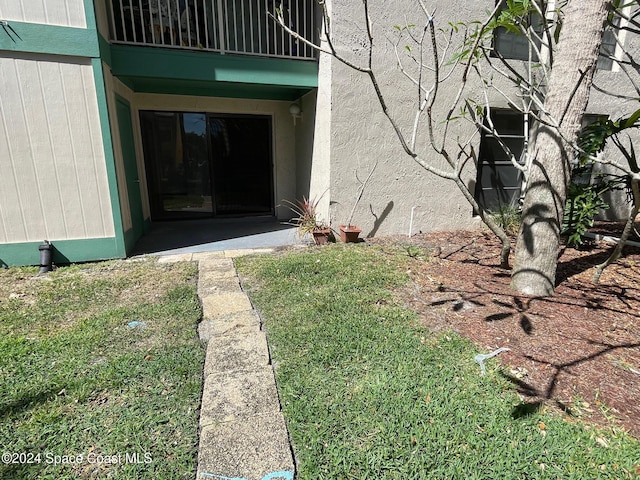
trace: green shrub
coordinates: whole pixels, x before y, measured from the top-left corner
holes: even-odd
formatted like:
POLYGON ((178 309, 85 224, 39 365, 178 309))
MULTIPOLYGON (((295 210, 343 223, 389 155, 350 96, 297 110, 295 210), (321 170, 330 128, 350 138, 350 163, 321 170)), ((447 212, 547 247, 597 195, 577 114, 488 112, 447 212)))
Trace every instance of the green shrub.
POLYGON ((521 219, 521 212, 518 206, 510 204, 506 205, 501 205, 497 211, 490 211, 491 214, 495 222, 510 236, 517 236, 520 227, 521 219))

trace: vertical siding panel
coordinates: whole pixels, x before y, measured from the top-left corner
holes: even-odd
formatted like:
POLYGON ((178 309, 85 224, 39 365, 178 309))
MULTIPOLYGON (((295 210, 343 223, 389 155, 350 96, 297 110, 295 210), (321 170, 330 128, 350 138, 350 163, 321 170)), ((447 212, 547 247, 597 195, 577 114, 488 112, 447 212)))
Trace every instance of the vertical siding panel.
POLYGON ((0 186, 0 242, 12 242, 82 238, 108 237, 115 235, 96 92, 93 68, 89 61, 64 63, 42 56, 13 59, 0 56, 0 170, 3 176, 0 186))
POLYGON ((87 28, 86 18, 83 0, 63 1, 66 4, 68 20, 68 25, 80 28, 87 28))
POLYGON ((104 230, 100 225, 96 230, 94 217, 101 217, 103 212, 96 196, 97 182, 92 149, 92 143, 87 126, 90 121, 85 100, 85 95, 77 95, 76 92, 84 92, 82 74, 83 65, 64 65, 63 72, 66 103, 72 149, 74 153, 74 167, 78 188, 80 216, 82 223, 83 234, 86 235, 87 231, 99 231, 101 235, 104 230), (72 129, 71 125, 71 119, 76 119, 75 124, 72 129), (88 228, 88 223, 92 225, 88 228))
MULTIPOLYGON (((0 184, 0 243, 6 243, 8 240, 8 231, 10 227, 9 223, 8 210, 10 204, 15 202, 17 194, 13 169, 11 162, 12 157, 8 142, 8 130, 6 124, 6 120, 4 117, 4 110, 0 108, 0 172, 3 172, 0 184)), ((0 62, 0 82, 5 83, 4 76, 2 70, 2 65, 0 62)), ((2 98, 2 91, 0 91, 0 102, 2 98)))
POLYGON ((9 82, 6 86, 8 94, 3 95, 2 106, 5 115, 8 134, 8 141, 12 156, 11 162, 17 189, 17 198, 9 204, 10 214, 13 222, 21 222, 24 229, 24 236, 19 236, 17 241, 24 241, 32 237, 42 239, 45 233, 41 202, 36 182, 36 174, 33 162, 33 154, 23 99, 25 90, 29 88, 29 72, 25 72, 21 61, 16 60, 8 62, 7 68, 13 71, 9 82), (17 96, 14 92, 20 92, 17 96))
POLYGON ((29 232, 30 237, 36 236, 49 239, 64 237, 66 233, 64 218, 57 191, 57 183, 55 179, 55 169, 51 138, 46 115, 46 104, 40 65, 36 62, 18 60, 18 70, 21 81, 21 93, 23 110, 25 118, 25 133, 31 147, 31 156, 27 160, 33 165, 34 175, 31 181, 31 188, 39 200, 39 204, 34 204, 32 208, 37 209, 42 216, 41 225, 37 228, 37 232, 29 232))
POLYGON ((0 18, 4 20, 8 20, 25 21, 25 15, 23 11, 22 1, 8 0, 0 0, 0 18))
POLYGON ((31 133, 29 119, 29 111, 26 106, 26 102, 31 100, 34 83, 38 86, 37 75, 34 66, 16 59, 15 66, 20 113, 16 113, 20 120, 16 130, 17 135, 13 136, 10 141, 13 142, 13 152, 18 154, 14 160, 14 165, 21 197, 20 206, 25 222, 27 238, 47 238, 48 234, 46 226, 46 219, 43 213, 43 204, 38 183, 38 175, 35 160, 36 156, 35 147, 31 133), (24 151, 18 146, 18 142, 24 143, 25 147, 24 151))
MULTIPOLYGON (((61 65, 55 62, 41 62, 42 77, 47 80, 44 86, 45 96, 45 108, 51 135, 51 147, 55 164, 56 182, 57 191, 62 205, 67 230, 65 234, 67 238, 80 238, 84 235, 82 231, 83 222, 82 217, 81 203, 75 170, 70 133, 64 88, 64 79, 62 73, 61 65)), ((54 195, 54 191, 52 187, 48 194, 54 195)), ((77 92, 76 95, 84 95, 84 92, 77 92)))
POLYGON ((23 8, 24 14, 23 21, 27 22, 40 23, 46 23, 46 17, 44 5, 44 0, 21 0, 26 2, 23 8))
POLYGON ((0 0, 0 18, 4 20, 12 20, 25 22, 49 24, 82 28, 86 28, 86 21, 83 0, 0 0))
POLYGON ((32 62, 37 64, 39 82, 38 89, 34 89, 27 94, 32 98, 30 108, 34 117, 34 126, 31 130, 31 135, 39 147, 34 160, 38 166, 39 173, 38 182, 40 194, 45 200, 43 210, 46 216, 50 238, 68 238, 68 230, 66 222, 67 217, 61 193, 64 188, 60 181, 59 163, 54 146, 56 143, 65 141, 64 137, 59 135, 54 129, 57 119, 51 117, 51 110, 54 106, 50 104, 52 97, 58 100, 59 94, 56 88, 57 76, 53 75, 50 66, 47 62, 32 62), (34 103, 37 97, 38 103, 34 103))
POLYGON ((20 206, 21 200, 18 185, 18 180, 13 162, 15 157, 12 149, 11 140, 14 136, 14 131, 10 128, 16 120, 14 112, 20 113, 15 104, 17 99, 8 93, 17 85, 16 75, 14 62, 10 59, 0 58, 0 105, 0 118, 2 129, 0 133, 0 171, 4 172, 0 184, 0 213, 3 229, 2 242, 8 242, 11 238, 22 239, 27 237, 25 220, 20 206))
POLYGON ((86 123, 89 133, 91 152, 91 156, 95 173, 97 190, 96 191, 96 200, 98 203, 99 218, 93 218, 97 222, 95 228, 101 228, 104 236, 111 236, 115 235, 113 215, 111 208, 111 198, 109 188, 104 146, 97 101, 96 87, 94 74, 91 66, 82 69, 83 91, 87 93, 84 98, 86 103, 86 108, 88 120, 86 123))

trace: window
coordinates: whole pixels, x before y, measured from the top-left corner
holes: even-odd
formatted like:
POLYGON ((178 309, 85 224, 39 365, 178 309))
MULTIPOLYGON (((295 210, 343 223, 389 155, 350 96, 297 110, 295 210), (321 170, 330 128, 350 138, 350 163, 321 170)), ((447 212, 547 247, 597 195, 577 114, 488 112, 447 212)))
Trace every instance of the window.
MULTIPOLYGON (((494 30, 493 47, 494 52, 498 53, 506 59, 529 60, 529 49, 530 45, 527 36, 521 33, 512 32, 503 27, 499 27, 494 30)), ((537 33, 537 37, 534 37, 534 43, 539 51, 541 44, 540 38, 543 33, 543 23, 541 17, 536 13, 532 13, 525 16, 522 20, 524 26, 531 27, 537 33)), ((532 60, 538 61, 536 50, 532 48, 532 60)), ((501 9, 505 9, 507 5, 506 0, 501 0, 501 9)))
MULTIPOLYGON (((481 138, 476 185, 476 198, 481 207, 490 210, 497 210, 502 206, 517 205, 521 194, 522 174, 512 163, 508 155, 494 135, 483 130, 481 138)), ((493 124, 501 140, 516 158, 524 160, 525 130, 524 115, 518 112, 502 110, 492 110, 491 115, 493 124)))

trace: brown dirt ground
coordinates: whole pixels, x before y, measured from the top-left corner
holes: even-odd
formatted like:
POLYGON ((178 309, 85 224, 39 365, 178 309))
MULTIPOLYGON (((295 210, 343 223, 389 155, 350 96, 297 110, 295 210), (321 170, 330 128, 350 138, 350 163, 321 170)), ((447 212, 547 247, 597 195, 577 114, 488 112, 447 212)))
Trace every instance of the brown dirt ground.
MULTIPOLYGON (((484 232, 447 232, 419 235, 400 241, 428 248, 433 253, 430 261, 414 262, 410 274, 412 283, 400 293, 405 303, 420 314, 422 321, 433 330, 453 329, 474 342, 482 352, 487 353, 503 346, 511 349, 498 358, 506 365, 505 374, 516 386, 524 401, 523 408, 530 411, 546 406, 560 409, 569 421, 575 417, 604 426, 623 428, 640 439, 640 248, 626 247, 623 258, 606 269, 598 285, 592 282, 593 266, 606 258, 613 245, 595 241, 581 250, 564 248, 559 259, 556 294, 548 299, 517 295, 509 288, 510 272, 498 268, 498 243, 492 235, 484 232)), ((398 242, 398 238, 382 238, 371 243, 398 242)))

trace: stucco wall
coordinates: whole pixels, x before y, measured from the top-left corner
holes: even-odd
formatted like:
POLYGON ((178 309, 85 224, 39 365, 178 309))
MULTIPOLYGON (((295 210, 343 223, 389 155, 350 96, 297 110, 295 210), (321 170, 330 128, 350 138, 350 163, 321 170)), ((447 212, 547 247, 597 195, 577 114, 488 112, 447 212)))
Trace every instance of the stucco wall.
MULTIPOLYGON (((283 199, 296 199, 296 136, 292 118, 289 112, 290 102, 263 100, 255 100, 173 95, 143 94, 138 93, 133 95, 131 103, 134 117, 139 117, 138 112, 142 110, 156 110, 194 112, 229 113, 263 115, 270 115, 272 119, 273 136, 274 182, 274 202, 276 206, 276 215, 281 219, 287 219, 291 217, 290 211, 281 203, 283 199)), ((139 137, 139 122, 135 121, 138 131, 135 136, 139 137)))
POLYGON ((325 222, 330 222, 329 206, 331 195, 330 189, 331 169, 331 122, 332 118, 331 97, 332 86, 331 81, 331 58, 322 54, 319 64, 318 88, 303 96, 299 101, 302 108, 302 118, 296 122, 296 145, 297 199, 305 197, 318 202, 317 210, 321 220, 325 222))
POLYGON ((93 70, 89 60, 54 56, 0 52, 0 177, 0 243, 108 237, 114 236, 113 223, 93 70))
POLYGON ((83 0, 0 0, 0 19, 9 21, 13 20, 16 21, 36 23, 82 28, 86 28, 86 20, 83 0))
MULTIPOLYGON (((345 223, 353 206, 358 187, 377 161, 378 165, 356 209, 353 223, 362 227, 364 235, 408 232, 412 208, 415 212, 413 232, 477 227, 481 224, 472 214, 472 209, 454 184, 427 172, 406 155, 375 96, 374 90, 366 74, 356 72, 334 59, 331 63, 332 87, 331 118, 331 216, 334 224, 345 223)), ((370 2, 370 9, 374 38, 373 67, 389 109, 406 138, 410 139, 417 102, 417 88, 398 70, 394 46, 395 27, 410 24, 424 25, 425 16, 413 0, 396 0, 391 2, 370 2)), ((356 64, 367 65, 367 32, 361 2, 334 2, 332 6, 332 27, 337 51, 356 64)), ((458 0, 449 2, 438 2, 435 17, 436 27, 447 28, 448 22, 481 20, 494 5, 492 0, 473 2, 458 0)), ((438 96, 433 108, 435 137, 441 139, 444 119, 461 84, 461 71, 458 67, 439 87, 438 96)), ((468 143, 478 153, 480 134, 470 121, 460 120, 449 126, 449 141, 443 145, 454 158, 458 152, 457 141, 468 143)), ((638 108, 637 102, 627 102, 595 92, 587 110, 594 113, 628 112, 638 108)), ((428 133, 423 119, 418 130, 417 153, 431 165, 445 167, 443 159, 428 146, 428 133)), ((596 84, 609 86, 614 92, 630 92, 630 84, 622 72, 599 72, 596 77, 596 84)), ((481 76, 471 73, 463 95, 485 105, 481 76)), ((484 65, 485 78, 507 94, 513 93, 513 86, 496 74, 490 76, 488 68, 484 65)), ((507 100, 496 88, 486 91, 491 108, 508 108, 507 100)), ((461 172, 466 184, 474 186, 476 177, 475 164, 471 160, 461 172)), ((631 51, 640 51, 637 39, 627 37, 626 42, 631 51)), ((399 56, 409 65, 404 47, 409 41, 403 41, 398 46, 399 56)), ((442 72, 450 71, 444 60, 442 72)), ((454 50, 449 50, 446 55, 450 57, 454 50)))
MULTIPOLYGON (((364 235, 408 232, 412 208, 414 212, 413 232, 422 231, 476 227, 478 222, 472 218, 472 209, 454 185, 426 171, 404 152, 376 97, 367 75, 354 71, 335 60, 332 64, 332 111, 331 128, 332 136, 331 181, 332 219, 335 224, 346 223, 354 203, 358 189, 377 161, 377 167, 356 209, 353 222, 362 227, 364 235)), ((375 40, 373 64, 390 112, 406 137, 410 138, 417 102, 416 89, 396 67, 396 53, 389 39, 393 38, 395 25, 420 24, 425 16, 416 8, 416 2, 396 1, 371 4, 371 15, 375 40)), ((366 65, 367 37, 360 2, 332 2, 332 25, 335 37, 342 40, 336 44, 338 51, 360 65, 366 65)), ((443 26, 450 21, 480 18, 489 2, 439 2, 437 17, 443 26)), ((434 112, 436 135, 441 136, 443 126, 438 122, 446 115, 460 84, 460 72, 456 71, 441 88, 434 112)), ((417 153, 431 164, 444 168, 443 159, 428 147, 426 123, 422 122, 418 132, 417 153)), ((453 126, 447 147, 455 156, 456 148, 453 142, 457 137, 467 139, 473 136, 475 130, 471 123, 462 121, 453 126)), ((475 170, 469 165, 462 174, 467 184, 475 181, 475 170)), ((480 91, 472 81, 467 88, 468 95, 479 95, 480 91)), ((404 49, 400 44, 399 50, 402 57, 404 49)))

